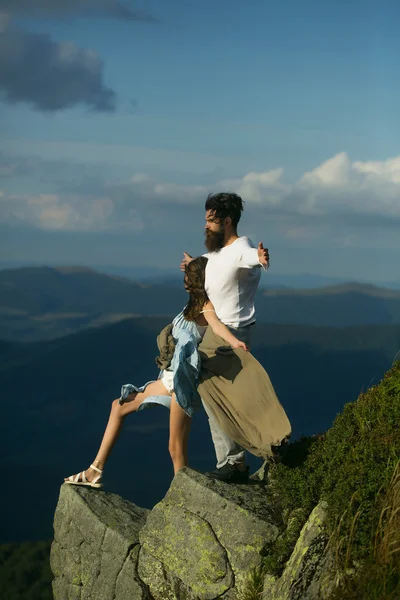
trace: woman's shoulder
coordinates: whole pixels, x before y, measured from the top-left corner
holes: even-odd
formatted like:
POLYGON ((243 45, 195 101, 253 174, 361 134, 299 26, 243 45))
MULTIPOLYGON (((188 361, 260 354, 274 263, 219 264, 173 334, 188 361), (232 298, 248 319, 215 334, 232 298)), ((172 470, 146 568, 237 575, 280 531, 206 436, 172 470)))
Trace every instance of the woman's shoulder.
POLYGON ((214 306, 210 300, 207 300, 203 306, 201 312, 201 313, 208 312, 213 312, 215 311, 214 306))
POLYGON ((175 326, 178 324, 182 323, 185 320, 184 315, 184 309, 182 309, 174 318, 172 322, 172 325, 175 326))
POLYGON ((195 322, 190 320, 187 320, 184 315, 184 308, 174 319, 172 323, 173 327, 173 332, 176 332, 175 333, 179 330, 189 330, 195 327, 195 322))

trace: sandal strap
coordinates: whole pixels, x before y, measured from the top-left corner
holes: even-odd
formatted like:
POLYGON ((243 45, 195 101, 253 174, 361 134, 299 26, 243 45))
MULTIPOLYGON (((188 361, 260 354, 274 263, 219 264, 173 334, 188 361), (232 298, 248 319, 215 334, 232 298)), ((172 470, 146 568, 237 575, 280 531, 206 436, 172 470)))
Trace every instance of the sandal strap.
POLYGON ((79 482, 79 479, 81 475, 81 472, 77 473, 79 474, 76 474, 74 481, 75 482, 79 482))
POLYGON ((92 464, 91 463, 90 468, 91 468, 100 474, 104 473, 103 472, 102 470, 96 467, 92 464))

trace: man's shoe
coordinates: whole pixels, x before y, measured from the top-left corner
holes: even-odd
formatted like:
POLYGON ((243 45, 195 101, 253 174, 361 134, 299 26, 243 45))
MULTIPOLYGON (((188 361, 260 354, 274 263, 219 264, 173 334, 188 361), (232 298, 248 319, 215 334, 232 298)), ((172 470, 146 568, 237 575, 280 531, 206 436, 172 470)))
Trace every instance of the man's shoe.
POLYGON ((240 470, 236 467, 229 463, 227 463, 220 468, 218 468, 213 471, 205 473, 207 477, 215 479, 228 483, 232 483, 241 484, 249 482, 249 467, 247 467, 243 470, 240 470))

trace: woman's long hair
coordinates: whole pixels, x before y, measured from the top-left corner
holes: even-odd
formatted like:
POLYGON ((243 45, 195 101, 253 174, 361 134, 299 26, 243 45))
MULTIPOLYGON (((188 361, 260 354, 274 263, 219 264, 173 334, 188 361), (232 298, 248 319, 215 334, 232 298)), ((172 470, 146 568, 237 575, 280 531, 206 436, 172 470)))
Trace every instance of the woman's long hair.
POLYGON ((189 300, 183 312, 183 314, 186 320, 193 321, 200 313, 203 308, 204 304, 208 301, 208 297, 205 291, 205 270, 208 259, 205 257, 201 256, 192 260, 185 268, 185 287, 189 294, 189 300))

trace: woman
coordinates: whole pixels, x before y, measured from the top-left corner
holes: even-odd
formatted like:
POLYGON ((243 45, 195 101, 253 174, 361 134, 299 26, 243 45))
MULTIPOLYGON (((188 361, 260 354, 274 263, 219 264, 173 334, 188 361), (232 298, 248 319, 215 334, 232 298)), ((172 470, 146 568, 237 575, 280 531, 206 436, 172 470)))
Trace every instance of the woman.
POLYGON ((65 483, 100 488, 103 469, 121 430, 125 417, 129 414, 152 404, 161 404, 170 408, 170 424, 169 449, 175 474, 183 467, 188 465, 187 448, 192 415, 201 401, 193 382, 193 369, 199 374, 200 366, 197 362, 198 356, 197 347, 200 343, 209 324, 213 332, 233 348, 247 350, 246 345, 235 337, 226 326, 219 321, 204 289, 207 258, 200 256, 186 265, 184 285, 189 295, 189 301, 183 310, 173 321, 172 335, 176 344, 171 366, 161 372, 158 380, 150 382, 139 388, 129 384, 123 385, 120 398, 113 401, 108 423, 96 458, 87 470, 64 479, 65 483), (190 371, 190 377, 186 378, 185 371, 187 367, 190 371))

